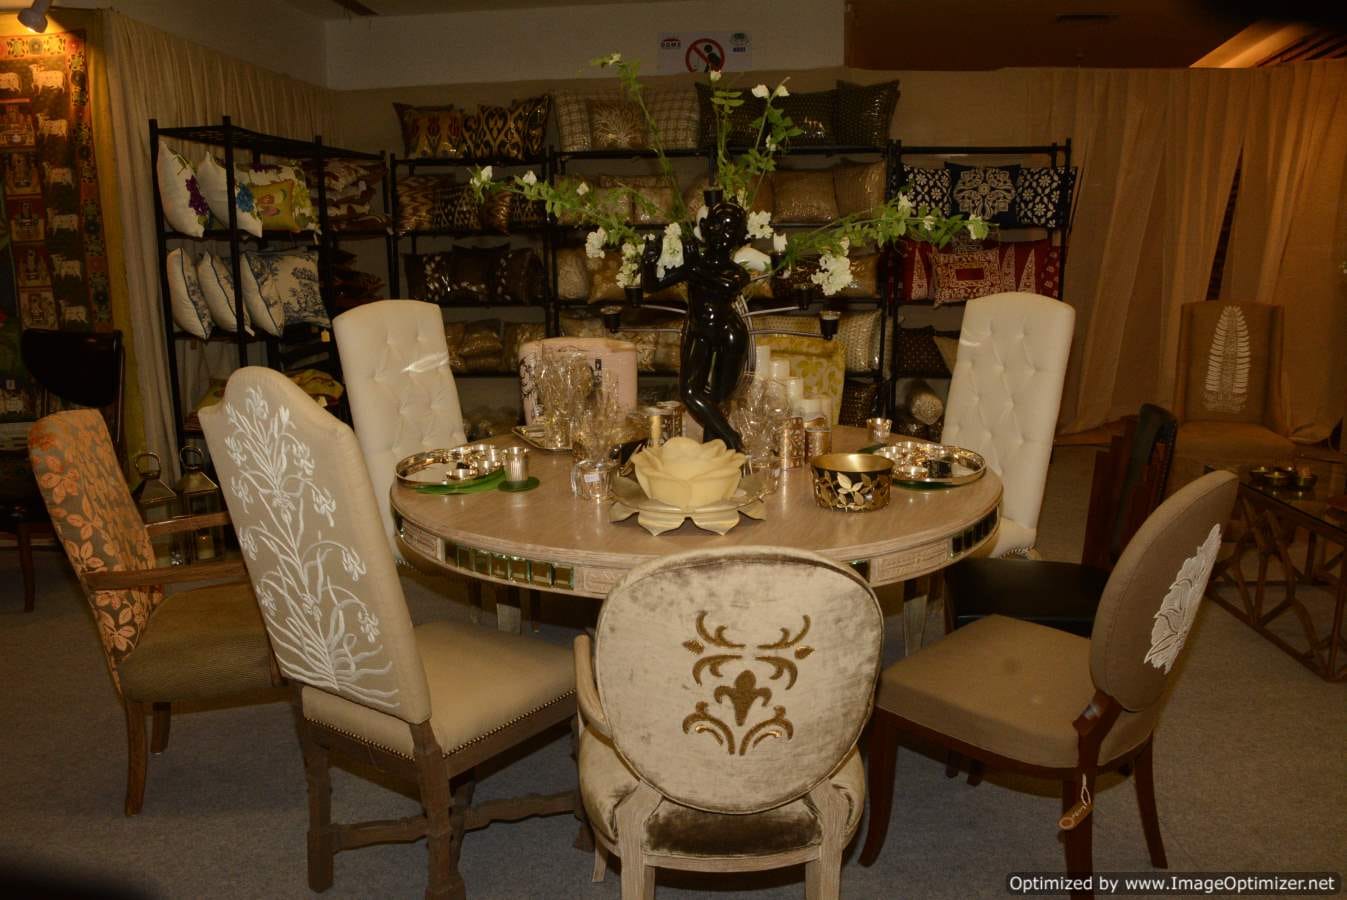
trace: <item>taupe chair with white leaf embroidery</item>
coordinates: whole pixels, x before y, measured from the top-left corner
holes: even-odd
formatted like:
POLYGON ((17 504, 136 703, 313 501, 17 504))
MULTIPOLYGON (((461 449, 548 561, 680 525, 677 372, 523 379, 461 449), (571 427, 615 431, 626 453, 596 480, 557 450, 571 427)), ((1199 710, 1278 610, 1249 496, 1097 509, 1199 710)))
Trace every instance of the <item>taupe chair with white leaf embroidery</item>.
POLYGON ((1200 476, 1208 467, 1236 469, 1240 466, 1289 462, 1295 453, 1295 444, 1290 440, 1282 369, 1283 307, 1264 304, 1206 301, 1186 304, 1182 308, 1173 412, 1179 424, 1169 487, 1171 493, 1200 476))
POLYGON ((1169 498, 1140 526, 1109 576, 1089 639, 1039 624, 993 615, 974 622, 885 670, 881 678, 869 747, 871 819, 861 863, 872 864, 883 845, 892 806, 896 749, 900 736, 940 747, 988 766, 1061 781, 1068 871, 1084 875, 1092 870, 1091 829, 1094 782, 1098 771, 1132 768, 1151 862, 1160 869, 1167 865, 1156 810, 1152 770, 1152 742, 1165 693, 1203 596, 1236 495, 1237 479, 1230 472, 1211 472, 1169 498))
POLYGON ((864 801, 864 770, 854 745, 869 714, 882 650, 883 618, 873 592, 861 577, 816 555, 767 547, 747 547, 724 551, 681 553, 636 568, 608 595, 598 618, 592 664, 590 638, 576 638, 576 684, 584 721, 579 750, 581 791, 596 839, 595 881, 602 879, 609 852, 621 857, 623 900, 653 897, 656 867, 708 872, 763 870, 805 863, 809 898, 838 897, 842 852, 859 823, 864 801))
POLYGON ((334 852, 373 843, 428 838, 430 869, 427 897, 463 897, 464 889, 457 865, 463 831, 498 820, 570 812, 577 807, 576 792, 471 805, 474 766, 570 718, 575 712, 573 665, 568 649, 462 624, 440 621, 413 628, 362 455, 351 429, 317 406, 282 373, 250 366, 233 373, 222 402, 202 412, 201 419, 280 670, 296 685, 295 706, 309 789, 309 885, 318 892, 332 885, 334 852), (416 782, 425 814, 389 822, 338 824, 331 823, 329 757, 333 752, 416 782), (458 780, 451 800, 450 778, 458 780))

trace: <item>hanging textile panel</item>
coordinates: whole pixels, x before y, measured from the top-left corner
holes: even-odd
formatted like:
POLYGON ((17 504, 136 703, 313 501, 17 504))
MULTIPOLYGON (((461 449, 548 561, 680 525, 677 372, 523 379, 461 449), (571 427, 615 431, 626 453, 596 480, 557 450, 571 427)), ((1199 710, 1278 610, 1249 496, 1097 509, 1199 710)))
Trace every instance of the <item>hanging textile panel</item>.
POLYGON ((87 44, 83 31, 0 37, 0 187, 5 215, 0 222, 0 420, 29 419, 42 415, 40 391, 28 379, 19 358, 19 339, 22 328, 104 330, 112 328, 107 258, 95 163, 88 72, 87 44))

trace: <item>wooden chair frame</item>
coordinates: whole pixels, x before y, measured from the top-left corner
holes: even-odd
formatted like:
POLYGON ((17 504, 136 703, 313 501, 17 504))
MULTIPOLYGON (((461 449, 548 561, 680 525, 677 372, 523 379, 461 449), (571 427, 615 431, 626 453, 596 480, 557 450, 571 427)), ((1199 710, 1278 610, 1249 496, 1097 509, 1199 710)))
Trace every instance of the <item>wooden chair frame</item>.
MULTIPOLYGON (((171 722, 171 701, 161 701, 151 704, 129 700, 123 694, 122 699, 126 722, 128 746, 128 773, 124 811, 127 816, 137 815, 143 808, 149 753, 160 754, 167 748, 171 722), (145 718, 152 713, 153 719, 150 741, 146 743, 145 718)), ((241 558, 186 565, 135 570, 105 571, 85 573, 83 580, 87 592, 150 588, 197 582, 230 583, 248 583, 247 573, 241 558)), ((176 518, 146 525, 147 534, 152 538, 230 524, 227 512, 176 518)), ((273 659, 271 665, 272 684, 280 686, 283 682, 273 659)))
MULTIPOLYGON (((618 841, 614 844, 594 829, 595 859, 592 881, 604 880, 609 854, 622 858, 621 891, 622 900, 654 900, 657 868, 699 872, 740 872, 763 871, 803 864, 806 870, 806 897, 810 900, 838 900, 842 858, 847 842, 845 835, 846 802, 826 777, 807 794, 820 817, 821 844, 762 856, 687 857, 646 852, 642 846, 645 823, 663 798, 654 787, 638 779, 638 787, 616 807, 618 841)), ((577 674, 576 695, 578 702, 581 728, 588 726, 606 737, 611 730, 602 709, 593 670, 591 638, 580 634, 574 643, 577 674)))
MULTIPOLYGON (((1135 748, 1111 760, 1099 761, 1100 747, 1123 710, 1117 699, 1098 689, 1089 704, 1072 723, 1077 734, 1078 756, 1076 765, 1069 768, 1047 767, 1022 762, 966 743, 876 707, 868 740, 868 765, 870 821, 859 863, 868 867, 876 861, 886 837, 892 810, 897 748, 901 737, 908 736, 961 755, 978 765, 1061 781, 1063 816, 1058 825, 1064 830, 1067 873, 1074 876, 1093 875, 1092 846, 1092 824, 1093 798, 1098 773, 1114 770, 1133 775, 1151 865, 1162 869, 1168 866, 1159 824, 1154 791, 1153 766, 1153 734, 1135 748)), ((981 778, 976 769, 968 781, 975 785, 981 778)), ((1072 897, 1090 897, 1093 893, 1073 892, 1072 897)), ((947 776, 958 773, 947 768, 947 776)))
POLYGON ((320 893, 332 886, 335 853, 374 844, 428 839, 429 874, 426 898, 465 898, 465 886, 458 869, 463 834, 498 821, 517 821, 528 817, 575 813, 582 819, 577 847, 588 850, 586 825, 578 789, 545 795, 533 794, 472 805, 475 782, 472 771, 480 763, 562 722, 575 719, 576 707, 574 696, 558 701, 446 756, 438 743, 429 720, 408 726, 415 750, 412 759, 305 718, 302 709, 301 685, 294 685, 293 704, 307 781, 310 823, 307 838, 308 882, 310 889, 320 893), (350 823, 332 822, 330 765, 333 754, 364 764, 416 784, 424 814, 397 819, 350 823))

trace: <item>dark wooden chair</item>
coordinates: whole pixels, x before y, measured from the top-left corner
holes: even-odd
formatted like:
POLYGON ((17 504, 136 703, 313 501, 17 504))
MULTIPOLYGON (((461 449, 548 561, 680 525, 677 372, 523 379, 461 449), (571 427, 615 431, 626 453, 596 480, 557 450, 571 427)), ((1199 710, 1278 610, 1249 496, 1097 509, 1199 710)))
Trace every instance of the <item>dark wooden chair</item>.
POLYGON ((1123 434, 1114 437, 1110 448, 1095 464, 1082 559, 1081 563, 1007 558, 978 558, 961 561, 943 574, 947 632, 993 614, 1027 620, 1088 637, 1109 572, 1136 531, 1164 498, 1177 427, 1176 419, 1161 407, 1145 404, 1138 415, 1125 418, 1123 434))
POLYGON ((133 501, 105 421, 96 409, 57 412, 36 422, 29 435, 29 452, 36 479, 56 534, 84 588, 97 627, 113 683, 125 710, 128 738, 128 775, 125 814, 136 815, 143 806, 147 765, 145 718, 153 711, 152 752, 159 753, 167 747, 172 702, 207 701, 239 696, 278 684, 265 631, 241 560, 223 560, 193 565, 157 568, 152 538, 228 524, 224 513, 173 519, 146 526, 133 501), (165 596, 164 585, 212 581, 209 585, 165 596))
MULTIPOLYGON (((48 396, 70 405, 99 408, 103 413, 115 446, 121 447, 121 419, 124 358, 122 336, 119 331, 92 333, 27 328, 20 338, 20 353, 25 367, 48 396)), ((0 533, 12 538, 19 555, 24 595, 24 612, 35 609, 34 538, 52 534, 51 524, 30 468, 27 450, 0 451, 0 533)))
POLYGON ((1114 769, 1133 772, 1151 864, 1162 869, 1167 863, 1156 810, 1152 763, 1154 733, 1177 658, 1182 650, 1220 548, 1221 529, 1233 509, 1238 480, 1228 472, 1212 472, 1173 495, 1142 526, 1119 558, 1103 594, 1090 640, 1035 623, 993 615, 973 623, 889 667, 881 676, 869 744, 870 825, 860 861, 872 865, 882 849, 891 813, 897 743, 905 738, 956 753, 985 765, 1061 782, 1067 869, 1073 876, 1092 873, 1092 813, 1097 773, 1114 769))

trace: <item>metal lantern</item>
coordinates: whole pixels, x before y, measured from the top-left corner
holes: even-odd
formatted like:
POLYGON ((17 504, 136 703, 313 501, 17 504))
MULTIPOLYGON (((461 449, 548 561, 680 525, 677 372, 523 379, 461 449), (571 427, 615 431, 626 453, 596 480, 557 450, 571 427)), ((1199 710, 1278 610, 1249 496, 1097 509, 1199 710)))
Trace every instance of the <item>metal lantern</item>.
MULTIPOLYGON (((181 448, 180 457, 183 473, 175 486, 180 502, 181 513, 186 516, 205 515, 222 511, 224 507, 222 493, 218 485, 204 471, 205 455, 201 449, 191 444, 181 448)), ((211 527, 185 533, 185 555, 189 560, 202 561, 213 559, 223 551, 223 527, 211 527)))
MULTIPOLYGON (((162 480, 162 465, 159 455, 152 451, 145 451, 134 457, 133 464, 141 478, 132 491, 132 497, 140 510, 144 523, 149 524, 166 521, 179 513, 179 498, 177 493, 162 480)), ((184 560, 176 550, 174 536, 164 535, 152 541, 156 559, 156 565, 160 567, 181 564, 184 560)))

